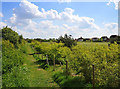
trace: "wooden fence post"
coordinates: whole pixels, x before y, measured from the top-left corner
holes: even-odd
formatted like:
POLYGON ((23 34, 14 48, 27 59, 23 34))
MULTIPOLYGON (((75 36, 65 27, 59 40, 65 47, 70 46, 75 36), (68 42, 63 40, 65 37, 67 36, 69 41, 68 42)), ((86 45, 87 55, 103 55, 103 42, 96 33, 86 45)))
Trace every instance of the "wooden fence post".
POLYGON ((62 65, 60 61, 60 67, 62 65))
POLYGON ((95 83, 94 78, 95 77, 94 70, 94 64, 92 65, 93 67, 93 83, 92 81, 93 85, 93 89, 95 89, 95 85, 94 87, 95 83))
POLYGON ((66 59, 66 77, 68 74, 68 61, 66 59))
POLYGON ((53 63, 53 71, 55 71, 55 56, 54 54, 53 63))
POLYGON ((48 58, 48 55, 46 55, 46 62, 49 66, 48 58))

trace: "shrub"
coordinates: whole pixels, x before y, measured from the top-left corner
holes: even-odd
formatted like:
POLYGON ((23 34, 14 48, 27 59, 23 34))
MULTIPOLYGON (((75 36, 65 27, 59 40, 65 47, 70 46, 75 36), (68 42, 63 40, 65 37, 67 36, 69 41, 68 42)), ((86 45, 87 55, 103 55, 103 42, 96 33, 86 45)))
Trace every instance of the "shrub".
POLYGON ((11 72, 9 72, 3 75, 2 78, 3 76, 2 85, 4 87, 29 87, 29 83, 27 73, 28 73, 28 69, 26 67, 22 66, 20 67, 16 67, 12 68, 11 72))

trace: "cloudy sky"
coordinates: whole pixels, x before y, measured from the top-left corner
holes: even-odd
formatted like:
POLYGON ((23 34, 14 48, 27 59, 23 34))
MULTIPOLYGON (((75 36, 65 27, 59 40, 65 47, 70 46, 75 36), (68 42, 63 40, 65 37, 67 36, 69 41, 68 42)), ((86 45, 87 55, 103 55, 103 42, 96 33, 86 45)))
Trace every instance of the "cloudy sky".
POLYGON ((116 2, 71 2, 71 0, 68 0, 68 2, 32 2, 25 0, 21 0, 21 2, 2 2, 2 11, 0 11, 0 18, 2 18, 2 20, 0 23, 0 28, 7 25, 11 27, 12 27, 12 29, 20 34, 22 34, 24 38, 57 38, 61 35, 63 35, 66 33, 73 36, 75 38, 82 37, 95 37, 108 36, 108 37, 113 34, 118 34, 118 7, 116 2))

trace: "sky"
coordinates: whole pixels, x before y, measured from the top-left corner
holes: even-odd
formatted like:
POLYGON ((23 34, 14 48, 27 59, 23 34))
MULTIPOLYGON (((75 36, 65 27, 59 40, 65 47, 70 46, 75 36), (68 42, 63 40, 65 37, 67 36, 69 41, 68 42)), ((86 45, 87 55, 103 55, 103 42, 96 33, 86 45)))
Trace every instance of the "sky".
POLYGON ((73 36, 73 38, 77 38, 81 37, 88 38, 105 36, 116 35, 118 34, 118 7, 116 3, 114 2, 69 2, 71 1, 62 3, 60 2, 31 2, 26 0, 22 0, 19 2, 2 2, 2 11, 0 11, 0 18, 2 18, 2 21, 0 21, 0 28, 7 25, 8 26, 12 28, 12 29, 20 34, 22 34, 24 38, 41 38, 45 39, 52 38, 57 38, 62 35, 63 36, 64 34, 68 34, 73 36))

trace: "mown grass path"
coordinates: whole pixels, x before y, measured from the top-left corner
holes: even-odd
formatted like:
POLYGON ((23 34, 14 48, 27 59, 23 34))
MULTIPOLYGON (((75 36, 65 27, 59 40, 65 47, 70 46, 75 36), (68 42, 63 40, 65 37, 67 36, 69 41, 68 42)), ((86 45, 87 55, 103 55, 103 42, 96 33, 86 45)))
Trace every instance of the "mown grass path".
POLYGON ((49 73, 49 71, 44 70, 41 68, 39 68, 39 64, 34 63, 36 62, 36 61, 33 56, 34 55, 28 55, 32 53, 33 53, 32 49, 29 45, 30 44, 26 44, 28 45, 27 47, 27 51, 28 57, 27 55, 26 59, 24 63, 26 64, 24 64, 28 69, 29 67, 29 71, 28 78, 29 76, 30 87, 59 87, 57 84, 57 82, 56 84, 52 78, 52 73, 49 73))

